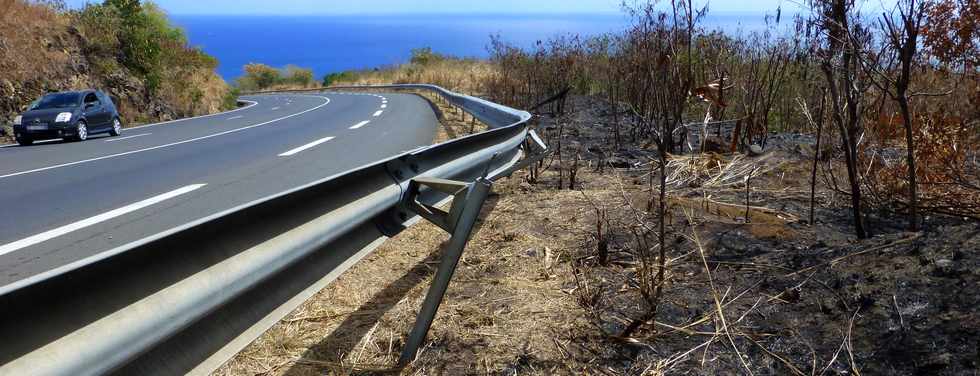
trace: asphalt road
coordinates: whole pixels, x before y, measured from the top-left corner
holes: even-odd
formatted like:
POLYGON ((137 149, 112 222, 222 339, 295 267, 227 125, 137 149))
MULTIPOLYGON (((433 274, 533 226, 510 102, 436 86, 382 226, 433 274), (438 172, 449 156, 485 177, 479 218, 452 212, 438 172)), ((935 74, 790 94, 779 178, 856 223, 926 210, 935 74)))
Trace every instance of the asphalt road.
POLYGON ((254 103, 232 112, 126 129, 120 137, 93 136, 84 142, 41 142, 29 147, 11 146, 0 148, 0 289, 39 274, 228 209, 428 144, 432 144, 438 122, 428 103, 415 95, 387 94, 326 93, 322 94, 253 96, 242 98, 254 103))

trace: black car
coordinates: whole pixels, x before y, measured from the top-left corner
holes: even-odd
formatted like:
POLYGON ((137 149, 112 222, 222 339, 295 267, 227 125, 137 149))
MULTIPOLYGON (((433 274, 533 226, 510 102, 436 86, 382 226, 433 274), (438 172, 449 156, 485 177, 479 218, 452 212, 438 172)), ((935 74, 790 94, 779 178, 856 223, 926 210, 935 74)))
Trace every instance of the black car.
POLYGON ((36 140, 58 138, 66 140, 84 141, 92 134, 107 133, 113 136, 118 136, 123 128, 118 111, 109 96, 98 90, 83 90, 48 94, 33 103, 26 112, 14 119, 14 135, 20 145, 30 145, 36 140))

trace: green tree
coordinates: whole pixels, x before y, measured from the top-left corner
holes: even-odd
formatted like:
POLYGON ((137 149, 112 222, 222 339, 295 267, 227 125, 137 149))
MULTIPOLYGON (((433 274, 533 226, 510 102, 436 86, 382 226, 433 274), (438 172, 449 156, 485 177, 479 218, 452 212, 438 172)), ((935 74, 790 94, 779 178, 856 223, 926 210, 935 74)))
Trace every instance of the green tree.
POLYGON ((245 75, 244 77, 246 82, 250 82, 254 84, 254 87, 243 87, 243 89, 265 89, 281 82, 282 78, 279 70, 267 65, 258 63, 250 63, 244 66, 245 75))
POLYGON ((424 48, 411 49, 411 58, 410 63, 418 65, 425 66, 445 60, 447 58, 445 56, 432 51, 431 47, 424 47, 424 48))
POLYGON ((311 86, 314 81, 314 75, 312 69, 297 67, 299 66, 289 65, 285 69, 285 76, 284 80, 289 83, 306 87, 311 86))

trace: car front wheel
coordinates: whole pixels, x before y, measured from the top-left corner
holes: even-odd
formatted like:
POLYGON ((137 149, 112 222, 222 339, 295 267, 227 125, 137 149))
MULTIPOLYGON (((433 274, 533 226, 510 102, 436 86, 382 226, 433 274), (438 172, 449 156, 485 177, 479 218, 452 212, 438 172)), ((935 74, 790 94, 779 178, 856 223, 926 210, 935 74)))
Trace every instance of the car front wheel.
POLYGON ((88 136, 87 124, 83 121, 79 121, 76 125, 76 131, 74 136, 66 137, 65 138, 66 141, 85 141, 88 136))
POLYGON ((16 139, 17 143, 22 146, 29 146, 33 144, 33 140, 29 138, 23 137, 16 139))
POLYGON ((109 132, 110 136, 119 136, 121 133, 122 129, 122 125, 119 119, 114 117, 113 121, 112 128, 109 132))

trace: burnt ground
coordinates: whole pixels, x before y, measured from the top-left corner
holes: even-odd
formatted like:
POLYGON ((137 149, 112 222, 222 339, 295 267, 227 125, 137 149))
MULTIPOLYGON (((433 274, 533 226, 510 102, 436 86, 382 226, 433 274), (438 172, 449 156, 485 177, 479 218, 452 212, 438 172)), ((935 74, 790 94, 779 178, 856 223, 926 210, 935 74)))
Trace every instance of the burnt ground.
MULTIPOLYGON (((565 117, 540 120, 538 128, 554 147, 561 141, 562 153, 547 161, 535 182, 523 171, 495 186, 423 350, 404 374, 602 374, 614 375, 703 374, 896 374, 977 375, 979 362, 980 223, 960 218, 928 216, 920 233, 904 233, 904 217, 885 211, 872 212, 868 221, 875 236, 862 242, 853 237, 845 198, 818 185, 815 223, 808 223, 812 139, 802 135, 773 135, 765 153, 757 156, 731 155, 676 156, 668 164, 667 269, 656 316, 625 337, 623 331, 651 311, 650 299, 644 299, 641 286, 657 271, 656 238, 646 231, 656 228, 657 189, 649 183, 659 174, 650 162, 657 154, 627 140, 621 150, 610 150, 610 111, 603 103, 577 96, 565 117), (744 177, 751 173, 747 210, 744 177), (569 175, 574 172, 575 186, 569 190, 569 175)), ((438 263, 438 246, 449 237, 430 224, 420 224, 388 242, 226 364, 217 374, 256 374, 293 375, 371 373, 390 367, 396 358, 438 263)))

